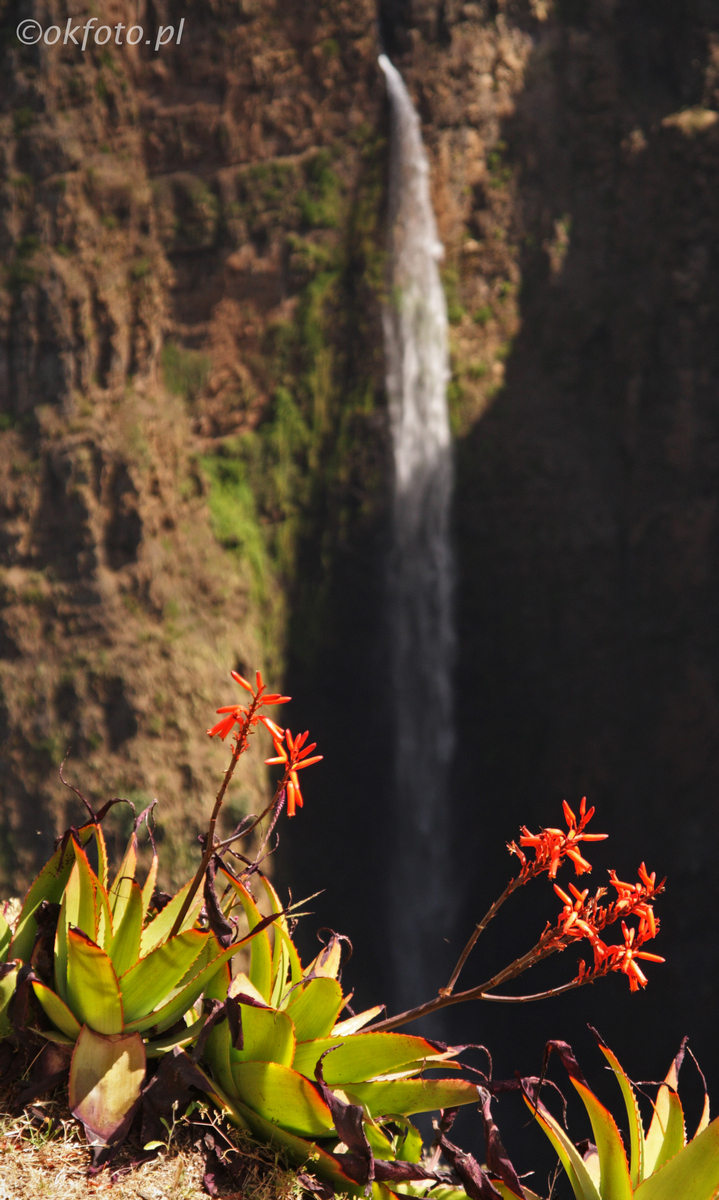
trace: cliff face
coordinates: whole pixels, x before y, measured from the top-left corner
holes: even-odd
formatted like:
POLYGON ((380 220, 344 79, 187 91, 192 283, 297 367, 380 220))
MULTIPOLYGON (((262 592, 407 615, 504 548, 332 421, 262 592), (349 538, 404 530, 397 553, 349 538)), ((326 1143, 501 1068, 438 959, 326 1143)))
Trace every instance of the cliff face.
MULTIPOLYGON (((0 233, 4 270, 0 295, 1 720, 5 769, 2 782, 2 872, 19 888, 77 803, 59 782, 57 766, 71 746, 67 774, 94 797, 122 794, 146 804, 157 794, 172 872, 178 875, 224 758, 203 733, 215 706, 230 699, 229 667, 263 667, 278 679, 284 656, 287 604, 303 514, 325 507, 338 530, 353 508, 354 474, 362 475, 361 503, 366 505, 382 440, 372 399, 381 347, 366 312, 376 282, 382 187, 373 15, 370 3, 100 3, 99 23, 141 25, 154 43, 159 25, 185 21, 182 40, 158 51, 142 46, 20 46, 14 31, 21 17, 65 29, 68 16, 86 19, 81 5, 4 3, 0 115, 3 146, 0 233)), ((237 810, 256 800, 266 784, 258 759, 237 794, 237 810)))

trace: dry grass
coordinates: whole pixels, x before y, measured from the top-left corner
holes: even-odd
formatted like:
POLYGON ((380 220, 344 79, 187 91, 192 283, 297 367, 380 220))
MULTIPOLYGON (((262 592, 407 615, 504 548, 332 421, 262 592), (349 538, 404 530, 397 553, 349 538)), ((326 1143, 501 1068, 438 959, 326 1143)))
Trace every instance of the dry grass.
POLYGON ((227 1149, 232 1142, 232 1159, 237 1172, 234 1180, 222 1170, 217 1175, 217 1195, 224 1200, 298 1200, 303 1192, 295 1173, 287 1168, 272 1152, 220 1124, 213 1113, 199 1115, 200 1126, 179 1124, 167 1146, 148 1162, 132 1166, 138 1151, 125 1146, 109 1168, 89 1178, 90 1155, 79 1126, 61 1099, 36 1103, 20 1116, 4 1115, 0 1100, 0 1200, 85 1200, 103 1194, 117 1200, 206 1200, 208 1194, 203 1185, 207 1157, 197 1144, 206 1132, 213 1136, 218 1146, 227 1149))

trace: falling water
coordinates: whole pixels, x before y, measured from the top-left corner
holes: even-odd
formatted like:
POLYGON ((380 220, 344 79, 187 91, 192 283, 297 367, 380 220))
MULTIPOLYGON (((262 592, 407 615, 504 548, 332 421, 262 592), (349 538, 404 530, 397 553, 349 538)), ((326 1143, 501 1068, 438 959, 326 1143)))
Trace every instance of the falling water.
POLYGON ((452 681, 454 638, 452 615, 453 567, 449 528, 452 487, 452 458, 446 392, 449 377, 446 304, 438 267, 442 252, 430 199, 428 163, 421 137, 420 123, 401 76, 384 54, 378 59, 387 81, 391 115, 389 206, 388 300, 383 313, 387 384, 395 467, 390 594, 393 686, 396 724, 395 797, 396 844, 393 848, 390 905, 395 1004, 406 1007, 430 996, 444 980, 436 978, 444 937, 449 933, 452 905, 448 787, 454 741, 452 681))

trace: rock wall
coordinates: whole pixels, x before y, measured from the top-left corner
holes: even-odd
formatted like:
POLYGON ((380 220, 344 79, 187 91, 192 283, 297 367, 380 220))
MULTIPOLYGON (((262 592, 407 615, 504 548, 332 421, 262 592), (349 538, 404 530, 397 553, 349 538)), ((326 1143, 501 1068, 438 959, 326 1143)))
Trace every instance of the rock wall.
MULTIPOLYGON (((57 768, 69 748, 68 779, 97 797, 121 793, 140 803, 159 797, 168 871, 180 876, 226 757, 204 735, 215 705, 232 698, 229 667, 262 668, 278 682, 284 663, 288 605, 302 525, 317 508, 327 511, 339 539, 355 508, 369 505, 384 433, 374 398, 381 349, 367 299, 376 292, 382 199, 381 104, 376 75, 373 9, 368 3, 103 2, 93 8, 100 24, 141 25, 154 44, 159 25, 185 21, 182 41, 162 48, 122 45, 20 45, 14 31, 21 18, 65 29, 68 17, 86 20, 83 4, 2 2, 0 246, 4 267, 0 290, 0 686, 4 761, 0 866, 7 883, 18 888, 78 803, 61 785, 57 768)), ((230 807, 228 820, 264 794, 266 775, 257 754, 230 807)))

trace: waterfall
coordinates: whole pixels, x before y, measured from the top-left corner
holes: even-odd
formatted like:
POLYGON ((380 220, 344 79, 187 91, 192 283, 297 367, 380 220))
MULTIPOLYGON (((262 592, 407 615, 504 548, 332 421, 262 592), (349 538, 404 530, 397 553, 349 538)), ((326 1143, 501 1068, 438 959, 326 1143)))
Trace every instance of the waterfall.
POLYGON ((392 655, 392 683, 396 726, 394 827, 389 904, 395 1006, 407 1007, 431 996, 445 980, 436 976, 443 960, 443 938, 449 934, 453 907, 448 803, 449 773, 454 745, 452 675, 454 658, 453 599, 453 562, 450 541, 450 513, 453 473, 446 391, 449 374, 446 303, 438 268, 442 252, 430 199, 429 170, 418 118, 400 74, 384 54, 378 60, 386 78, 390 104, 390 145, 388 299, 383 312, 387 386, 394 457, 393 523, 389 584, 392 655))

